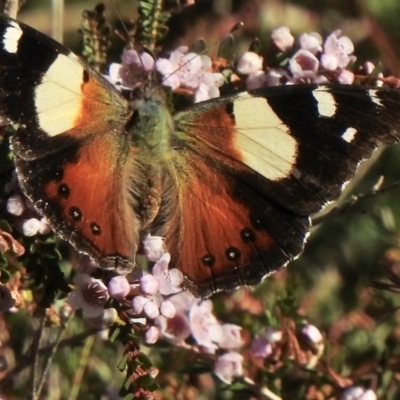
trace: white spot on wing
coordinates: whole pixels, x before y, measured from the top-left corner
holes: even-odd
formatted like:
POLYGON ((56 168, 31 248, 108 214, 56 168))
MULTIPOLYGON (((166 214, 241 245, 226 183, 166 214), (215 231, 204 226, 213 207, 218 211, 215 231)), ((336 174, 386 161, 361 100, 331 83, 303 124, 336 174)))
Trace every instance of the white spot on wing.
POLYGON ((356 133, 357 135, 357 131, 355 128, 351 127, 349 127, 342 135, 342 139, 349 143, 350 143, 354 140, 356 133))
POLYGON ((35 88, 35 104, 39 126, 50 136, 56 136, 75 127, 75 122, 81 110, 82 95, 81 90, 84 69, 82 65, 72 53, 68 56, 60 53, 42 78, 42 82, 35 88))
POLYGON ((317 101, 318 111, 321 116, 328 117, 333 117, 335 114, 337 109, 335 100, 333 96, 330 92, 325 89, 320 88, 316 88, 312 93, 314 97, 317 101))
POLYGON ((368 93, 373 103, 380 107, 383 107, 383 104, 380 99, 377 95, 377 92, 379 92, 375 89, 369 89, 368 93))
POLYGON ((236 135, 234 143, 240 152, 244 163, 251 168, 267 178, 273 180, 278 180, 288 177, 292 171, 296 162, 297 152, 297 142, 290 134, 289 129, 275 113, 265 98, 259 97, 239 97, 234 102, 234 115, 236 123, 236 135))
POLYGON ((18 44, 23 32, 19 24, 14 21, 10 21, 10 25, 7 28, 4 34, 3 39, 3 46, 6 51, 10 53, 16 53, 18 49, 18 44))

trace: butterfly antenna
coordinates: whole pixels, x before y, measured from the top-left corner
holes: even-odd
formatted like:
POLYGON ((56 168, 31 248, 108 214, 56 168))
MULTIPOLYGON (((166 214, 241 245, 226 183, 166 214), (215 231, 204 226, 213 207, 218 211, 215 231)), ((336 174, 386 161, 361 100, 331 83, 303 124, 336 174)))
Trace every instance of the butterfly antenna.
MULTIPOLYGON (((126 35, 129 41, 132 48, 134 48, 134 44, 132 40, 131 39, 131 35, 126 25, 123 20, 121 15, 116 5, 114 0, 109 0, 113 7, 116 15, 120 22, 122 26, 122 28, 126 35)), ((145 72, 145 67, 141 56, 139 52, 137 51, 138 56, 142 67, 145 72)), ((145 79, 149 79, 147 75, 145 79)))

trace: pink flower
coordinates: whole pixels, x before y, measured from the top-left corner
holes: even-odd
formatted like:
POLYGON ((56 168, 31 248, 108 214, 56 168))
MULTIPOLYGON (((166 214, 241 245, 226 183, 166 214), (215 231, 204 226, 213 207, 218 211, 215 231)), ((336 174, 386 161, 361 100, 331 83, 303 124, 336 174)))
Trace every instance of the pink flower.
POLYGON ((235 349, 239 348, 242 344, 241 331, 242 328, 240 326, 232 324, 223 324, 222 327, 222 338, 220 342, 218 343, 220 348, 225 349, 235 349))
POLYGON ((302 327, 301 332, 308 340, 316 344, 320 343, 324 340, 323 339, 322 335, 319 329, 315 326, 311 324, 307 324, 302 327))
POLYGON ((288 74, 285 70, 278 68, 271 68, 266 72, 262 71, 258 71, 251 74, 247 77, 246 84, 246 89, 251 90, 263 87, 275 86, 282 85, 284 80, 288 80, 288 74))
POLYGON ((21 216, 25 209, 25 205, 23 200, 21 196, 19 195, 14 195, 10 197, 9 197, 7 201, 7 211, 11 214, 17 216, 21 216))
POLYGON ((30 237, 36 235, 41 227, 41 225, 40 221, 36 218, 30 218, 22 223, 22 232, 25 236, 30 237))
POLYGON ((181 86, 195 89, 198 87, 203 69, 203 61, 206 60, 206 68, 208 64, 206 56, 200 56, 195 53, 187 53, 189 47, 181 46, 171 53, 169 59, 158 59, 156 62, 156 69, 164 76, 163 85, 170 86, 173 90, 181 86))
POLYGON ((170 86, 173 90, 182 87, 193 89, 196 102, 205 100, 219 96, 219 87, 223 84, 224 80, 222 74, 210 72, 212 67, 211 59, 207 56, 194 53, 187 53, 188 47, 182 46, 171 53, 169 59, 158 59, 156 62, 156 68, 163 76, 163 85, 170 86))
POLYGON ((262 336, 258 336, 252 340, 251 345, 251 350, 255 357, 265 358, 269 357, 272 353, 273 349, 273 347, 269 340, 266 337, 262 336))
POLYGON ((239 353, 233 352, 228 352, 219 357, 216 362, 214 368, 214 374, 224 382, 228 384, 232 383, 233 378, 243 376, 243 366, 242 368, 243 357, 239 353))
POLYGON ((364 74, 369 75, 374 71, 376 67, 375 66, 372 62, 368 61, 366 61, 362 66, 362 70, 364 74))
POLYGON ((192 335, 198 344, 206 348, 207 351, 214 352, 218 348, 217 343, 220 343, 222 339, 222 327, 212 312, 213 303, 209 300, 208 300, 193 304, 190 310, 189 315, 190 326, 192 335))
POLYGON ((263 58, 257 54, 253 52, 246 52, 239 58, 236 69, 241 74, 249 75, 247 74, 250 74, 255 73, 262 70, 263 62, 263 58))
POLYGON ((321 333, 317 327, 311 324, 306 323, 301 329, 299 338, 308 349, 316 356, 309 359, 309 365, 315 364, 322 355, 324 350, 324 344, 323 337, 321 333))
POLYGON ((341 84, 352 84, 354 81, 355 77, 353 72, 349 71, 344 69, 344 70, 341 71, 337 78, 337 81, 341 84))
POLYGON ((143 248, 147 258, 151 261, 155 262, 159 260, 165 252, 165 249, 163 237, 159 236, 153 236, 149 234, 148 234, 143 241, 143 248))
POLYGON ((160 330, 161 336, 167 340, 174 343, 178 343, 188 338, 191 332, 189 320, 187 316, 182 312, 178 312, 171 318, 167 318, 160 316, 156 321, 159 326, 160 330))
POLYGON ((143 81, 147 72, 154 69, 154 59, 149 54, 144 52, 140 54, 135 50, 131 49, 125 49, 122 55, 122 64, 112 63, 109 68, 109 76, 105 78, 115 85, 119 84, 126 89, 132 89, 139 83, 143 81))
POLYGON ((79 273, 74 276, 75 289, 68 294, 68 302, 74 310, 82 309, 83 316, 89 318, 94 318, 104 314, 104 306, 109 297, 107 288, 101 280, 95 279, 84 273, 79 273))
POLYGON ((144 336, 145 343, 149 344, 153 344, 157 342, 160 336, 160 332, 159 328, 155 326, 151 326, 145 333, 145 338, 144 336))
POLYGON ((140 286, 144 294, 151 295, 155 294, 158 292, 159 286, 157 281, 153 275, 149 274, 144 274, 140 279, 140 286))
POLYGON ((267 75, 268 74, 263 71, 259 71, 249 74, 246 80, 246 89, 249 90, 253 90, 264 87, 268 86, 267 75))
POLYGON ((110 296, 120 301, 122 301, 129 293, 131 288, 129 283, 125 276, 115 276, 109 281, 108 285, 108 289, 110 296))
POLYGON ((157 261, 152 270, 152 275, 158 284, 158 289, 160 294, 164 295, 168 295, 180 292, 182 290, 181 285, 183 281, 183 274, 177 268, 168 269, 168 267, 171 257, 169 253, 166 253, 157 261))
POLYGON ((40 221, 40 225, 38 231, 39 234, 45 235, 51 232, 51 228, 46 218, 41 218, 40 221))
POLYGON ((345 389, 340 398, 342 400, 377 400, 377 395, 370 389, 366 389, 362 387, 358 386, 353 386, 346 389, 345 389))
POLYGON ((322 51, 322 38, 318 33, 314 32, 308 34, 304 32, 301 36, 300 34, 299 40, 300 48, 308 51, 315 55, 316 54, 322 51))
POLYGON ((324 68, 328 70, 333 71, 339 68, 346 68, 350 62, 355 60, 355 56, 350 56, 354 50, 354 46, 352 42, 349 38, 344 36, 340 37, 341 33, 339 29, 330 34, 327 38, 324 44, 324 52, 321 58, 321 64, 324 68))
POLYGON ((158 306, 159 306, 159 302, 155 299, 148 296, 138 295, 133 298, 132 302, 132 306, 133 312, 137 315, 141 314, 143 311, 146 316, 150 318, 154 318, 158 317, 159 313, 158 306))
POLYGON ((277 28, 272 31, 271 38, 275 45, 279 50, 284 51, 288 50, 293 46, 294 42, 294 37, 291 35, 290 30, 288 27, 283 26, 278 28, 277 28))
POLYGON ((295 77, 306 76, 306 75, 313 76, 317 74, 319 63, 318 59, 308 50, 299 49, 292 57, 289 62, 290 69, 295 77))
POLYGON ((160 307, 160 314, 167 318, 172 318, 174 317, 176 313, 176 309, 172 302, 168 300, 165 300, 161 302, 160 307))
POLYGON ((274 328, 267 328, 265 332, 259 335, 254 338, 251 344, 251 348, 253 353, 255 357, 266 358, 272 354, 274 344, 282 340, 282 331, 274 328))
POLYGON ((138 295, 133 298, 132 303, 132 308, 133 312, 137 315, 143 314, 150 319, 154 319, 160 316, 160 314, 167 318, 174 316, 176 311, 174 305, 168 300, 162 300, 162 297, 158 295, 138 295))

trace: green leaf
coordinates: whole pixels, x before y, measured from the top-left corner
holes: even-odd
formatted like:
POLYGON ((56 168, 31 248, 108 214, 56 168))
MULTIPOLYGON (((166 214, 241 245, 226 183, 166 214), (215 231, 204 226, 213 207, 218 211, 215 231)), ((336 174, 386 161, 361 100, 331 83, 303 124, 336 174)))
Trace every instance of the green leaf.
MULTIPOLYGON (((11 278, 11 276, 10 272, 1 265, 3 257, 1 255, 0 257, 0 282, 3 284, 7 283, 11 278)), ((7 263, 7 260, 6 261, 7 263)))
POLYGON ((141 363, 146 369, 148 369, 153 366, 153 364, 150 360, 143 352, 139 353, 137 357, 137 361, 141 363))
POLYGON ((118 369, 122 372, 126 370, 126 366, 128 361, 128 354, 124 354, 119 362, 117 366, 118 369))
POLYGON ((136 383, 141 387, 143 387, 149 389, 149 387, 154 385, 155 383, 156 385, 155 379, 150 375, 144 375, 137 378, 136 383))

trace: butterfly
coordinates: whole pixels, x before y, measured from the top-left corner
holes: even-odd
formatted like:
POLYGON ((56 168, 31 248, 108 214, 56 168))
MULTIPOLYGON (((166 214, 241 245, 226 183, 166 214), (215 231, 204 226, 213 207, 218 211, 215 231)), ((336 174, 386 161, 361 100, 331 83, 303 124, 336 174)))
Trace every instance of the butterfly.
POLYGON ((302 252, 310 227, 310 216, 339 195, 343 186, 354 174, 360 161, 370 156, 378 143, 393 144, 400 138, 400 92, 395 90, 341 85, 298 85, 274 87, 239 93, 200 103, 173 115, 169 110, 163 92, 157 88, 142 86, 127 99, 102 76, 57 42, 29 27, 12 19, 0 17, 0 116, 12 123, 15 130, 12 140, 16 168, 21 186, 40 214, 46 217, 56 234, 68 241, 80 252, 88 254, 100 267, 123 272, 133 270, 143 236, 148 234, 162 236, 172 257, 170 267, 177 268, 184 274, 186 288, 198 296, 207 296, 217 291, 255 284, 296 257, 302 252))

